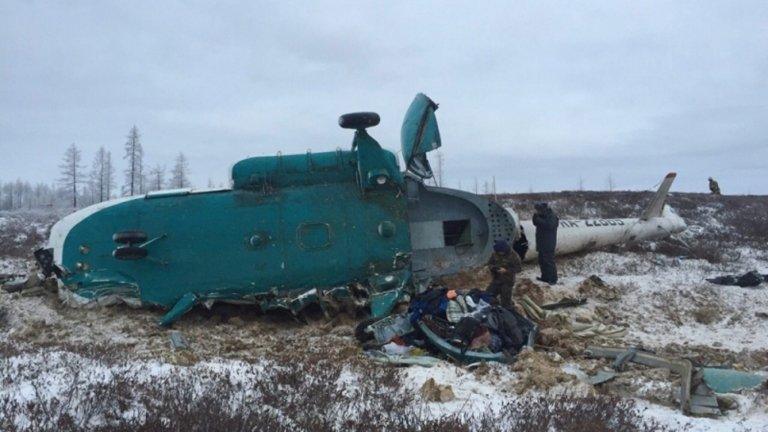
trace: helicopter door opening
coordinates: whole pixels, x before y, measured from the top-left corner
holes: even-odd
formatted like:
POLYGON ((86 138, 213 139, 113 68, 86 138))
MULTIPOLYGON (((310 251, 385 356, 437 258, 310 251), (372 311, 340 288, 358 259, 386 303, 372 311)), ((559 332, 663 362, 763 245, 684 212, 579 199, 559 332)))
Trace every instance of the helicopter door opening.
POLYGON ((463 219, 461 220, 453 220, 443 221, 443 230, 444 246, 470 246, 472 243, 470 219, 463 219))

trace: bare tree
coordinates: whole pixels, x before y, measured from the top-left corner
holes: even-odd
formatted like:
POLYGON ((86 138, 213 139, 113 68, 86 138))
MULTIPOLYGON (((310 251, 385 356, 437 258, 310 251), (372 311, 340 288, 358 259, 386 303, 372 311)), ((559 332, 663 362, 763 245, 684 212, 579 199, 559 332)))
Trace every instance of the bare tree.
POLYGON ((185 188, 190 187, 189 176, 188 160, 184 154, 180 152, 177 157, 173 168, 171 172, 171 178, 169 186, 172 188, 185 188))
POLYGON ((107 151, 105 156, 104 165, 104 175, 105 197, 108 200, 112 198, 112 191, 116 185, 114 173, 114 166, 112 162, 111 153, 110 151, 107 151))
POLYGON ((61 176, 60 181, 64 189, 69 193, 71 193, 73 207, 77 208, 78 189, 78 185, 83 182, 81 170, 84 168, 80 165, 81 159, 81 152, 73 142, 67 149, 65 153, 63 162, 60 166, 61 170, 61 176))
POLYGON ((103 146, 98 149, 94 158, 90 175, 90 183, 93 194, 93 202, 101 202, 109 199, 108 192, 109 187, 107 185, 109 181, 107 175, 109 171, 107 167, 108 164, 107 153, 103 146))
POLYGON ((3 208, 12 210, 14 207, 14 182, 11 181, 3 186, 3 190, 5 197, 3 204, 3 208))
POLYGON ((608 174, 607 183, 609 191, 613 191, 615 188, 615 182, 611 172, 608 174))
POLYGON ((437 168, 435 178, 435 182, 438 187, 443 187, 444 181, 444 158, 443 154, 438 150, 436 153, 437 164, 437 168))
POLYGON ((129 132, 125 146, 125 151, 124 158, 128 163, 128 167, 125 171, 125 183, 123 190, 123 195, 134 195, 142 192, 143 184, 143 151, 137 127, 134 125, 129 132))
MULTIPOLYGON (((55 205, 64 205, 68 206, 74 204, 74 200, 72 197, 72 190, 68 187, 62 187, 61 183, 49 185, 44 183, 39 183, 35 185, 17 178, 17 180, 0 185, 0 210, 12 210, 22 208, 30 209, 35 208, 52 207, 55 205)), ((81 200, 84 196, 83 191, 79 187, 77 197, 79 206, 83 204, 81 200)), ((78 186, 82 186, 81 176, 85 175, 78 171, 78 186)))
POLYGON ((148 190, 152 191, 163 190, 165 183, 165 177, 166 167, 158 164, 151 168, 149 172, 148 181, 148 190))

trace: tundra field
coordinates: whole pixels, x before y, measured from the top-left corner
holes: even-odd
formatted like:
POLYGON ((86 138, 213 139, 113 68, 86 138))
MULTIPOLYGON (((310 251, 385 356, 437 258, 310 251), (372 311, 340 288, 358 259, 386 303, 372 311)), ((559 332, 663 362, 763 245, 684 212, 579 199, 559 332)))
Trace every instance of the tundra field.
MULTIPOLYGON (((596 251, 558 259, 561 282, 553 287, 535 284, 538 268, 527 263, 518 279, 517 295, 525 294, 539 303, 553 302, 565 296, 586 296, 587 304, 562 310, 552 319, 544 320, 534 351, 524 351, 514 364, 483 364, 470 369, 443 360, 434 367, 393 367, 368 361, 354 337, 355 324, 364 318, 363 311, 326 318, 316 309, 298 320, 285 313, 260 314, 254 307, 223 305, 196 309, 173 325, 186 339, 189 349, 173 350, 168 331, 155 325, 162 311, 121 306, 77 310, 62 305, 51 287, 0 295, 0 431, 225 430, 393 430, 450 431, 487 430, 542 431, 768 430, 768 391, 765 387, 721 396, 718 401, 724 415, 715 418, 683 416, 676 401, 679 377, 667 370, 631 364, 613 380, 594 387, 586 379, 609 362, 583 356, 587 345, 635 346, 668 358, 686 358, 698 365, 718 365, 768 375, 768 282, 754 289, 710 284, 704 278, 753 270, 768 274, 768 197, 674 193, 667 202, 686 220, 688 230, 670 240, 596 251), (571 322, 624 326, 628 333, 621 339, 574 335, 571 322)), ((499 195, 498 199, 526 219, 535 201, 548 200, 561 218, 637 217, 652 195, 644 192, 563 192, 542 194, 499 195)), ((50 226, 64 214, 59 211, 0 212, 0 274, 26 274, 32 267, 31 251, 45 242, 50 226)), ((485 269, 473 269, 443 281, 449 287, 463 289, 486 286, 489 277, 485 269)))

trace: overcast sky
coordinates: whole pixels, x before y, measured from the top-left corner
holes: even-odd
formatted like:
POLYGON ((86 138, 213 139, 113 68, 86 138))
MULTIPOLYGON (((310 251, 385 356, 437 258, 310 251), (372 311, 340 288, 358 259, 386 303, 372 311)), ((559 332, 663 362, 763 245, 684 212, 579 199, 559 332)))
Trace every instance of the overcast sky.
POLYGON ((443 140, 446 186, 470 189, 495 175, 499 191, 518 192, 575 189, 581 176, 585 189, 605 189, 611 172, 619 189, 648 189, 671 170, 680 173, 673 190, 705 191, 710 174, 719 180, 724 193, 768 193, 768 2, 579 2, 461 2, 287 2, 188 2, 0 1, 0 180, 55 181, 64 147, 73 142, 82 148, 88 167, 99 145, 111 150, 121 171, 124 138, 133 124, 139 127, 148 165, 163 164, 170 168, 178 151, 187 153, 194 185, 227 182, 232 163, 249 156, 349 148, 353 134, 336 126, 340 113, 368 110, 379 112, 383 122, 369 131, 385 148, 399 152, 399 131, 403 113, 416 93, 424 92, 441 105, 437 113, 443 140))

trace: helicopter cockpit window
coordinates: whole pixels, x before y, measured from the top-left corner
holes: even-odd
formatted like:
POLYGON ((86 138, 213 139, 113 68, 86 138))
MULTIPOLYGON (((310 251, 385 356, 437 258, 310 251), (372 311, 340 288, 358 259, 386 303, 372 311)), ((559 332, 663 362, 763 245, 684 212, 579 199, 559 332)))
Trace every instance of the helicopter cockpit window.
POLYGON ((469 219, 463 219, 461 220, 455 220, 443 221, 443 234, 445 246, 462 246, 471 245, 471 225, 469 219))

